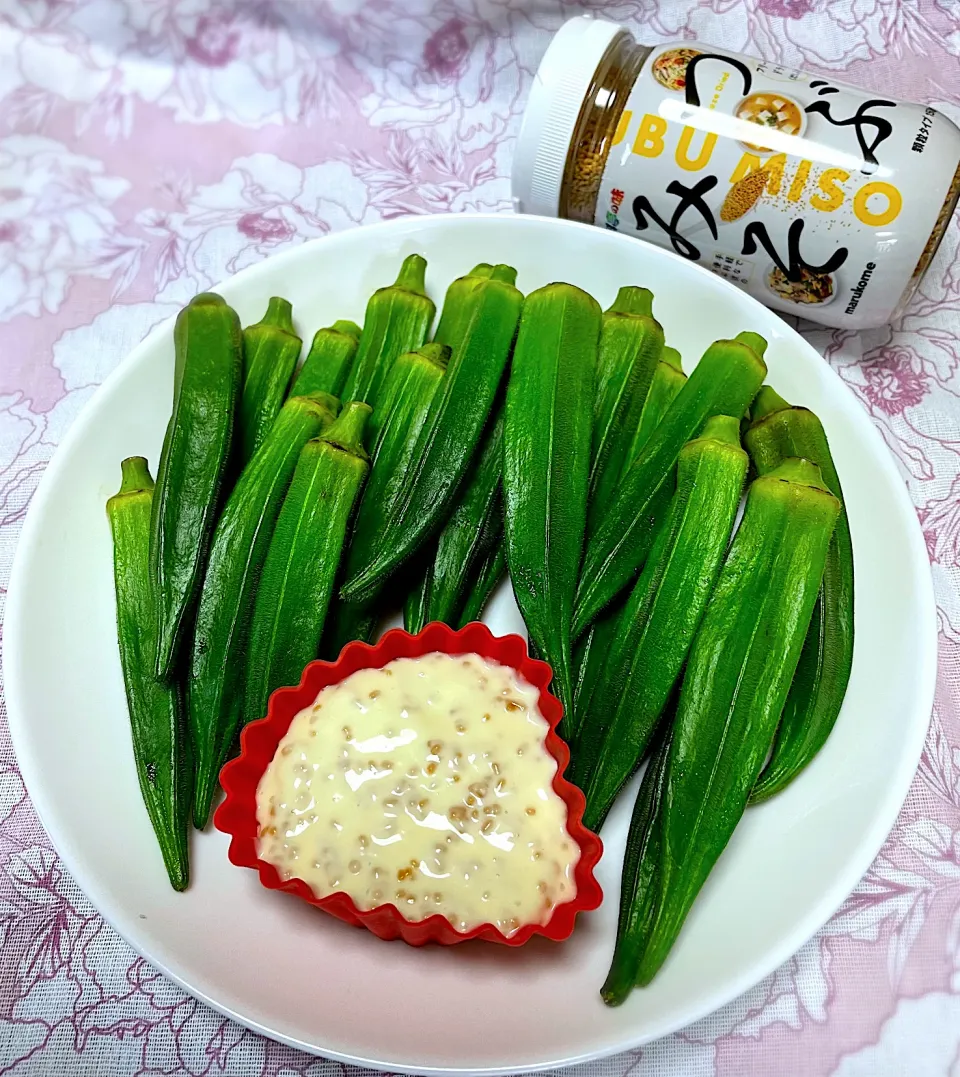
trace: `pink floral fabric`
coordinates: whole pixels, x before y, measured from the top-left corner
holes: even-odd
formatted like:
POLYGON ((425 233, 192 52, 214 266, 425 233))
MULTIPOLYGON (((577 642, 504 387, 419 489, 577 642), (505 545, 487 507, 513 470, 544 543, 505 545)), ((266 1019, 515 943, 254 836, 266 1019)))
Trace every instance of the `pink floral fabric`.
MULTIPOLYGON (((526 91, 550 32, 585 5, 509 0, 0 0, 0 602, 27 503, 60 438, 105 376, 147 332, 197 291, 293 243, 401 214, 508 209, 510 159, 526 91)), ((898 460, 924 528, 938 594, 941 666, 936 705, 921 766, 897 826, 861 886, 823 931, 775 974, 720 1012, 674 1036, 627 1055, 579 1068, 585 1077, 640 1075, 957 1075, 960 1069, 960 225, 956 218, 919 295, 898 326, 858 335, 803 326, 802 330, 860 397, 898 460)), ((107 928, 63 870, 31 808, 12 751, 0 702, 0 1073, 314 1077, 345 1069, 264 1040, 213 1013, 165 980, 107 928)), ((833 73, 868 87, 928 102, 960 121, 960 7, 955 0, 597 0, 586 8, 628 24, 647 43, 686 36, 833 73)))

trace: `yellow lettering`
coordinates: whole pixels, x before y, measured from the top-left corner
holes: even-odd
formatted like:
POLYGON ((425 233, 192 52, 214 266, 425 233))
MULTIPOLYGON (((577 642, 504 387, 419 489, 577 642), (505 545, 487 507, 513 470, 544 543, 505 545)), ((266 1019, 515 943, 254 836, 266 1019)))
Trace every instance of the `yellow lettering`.
POLYGON ((730 177, 730 184, 734 185, 748 174, 762 169, 768 173, 766 192, 774 196, 780 192, 786 158, 784 154, 774 155, 765 161, 753 154, 745 152, 740 159, 730 177))
POLYGON ((620 117, 612 142, 613 146, 617 145, 625 138, 628 127, 633 114, 633 110, 624 110, 620 117))
POLYGON ((730 184, 734 185, 747 175, 761 168, 762 164, 761 160, 758 156, 745 152, 739 161, 730 177, 730 184))
POLYGON ((787 200, 791 202, 796 202, 800 200, 807 182, 812 165, 812 161, 802 160, 799 164, 787 195, 787 200))
POLYGON ((879 227, 890 223, 897 218, 902 208, 902 197, 897 188, 883 181, 874 181, 866 184, 857 191, 854 197, 853 206, 854 213, 861 222, 870 226, 879 227), (875 195, 880 196, 886 199, 886 208, 882 211, 874 211, 867 204, 869 199, 875 195))
POLYGON ((777 154, 770 157, 767 161, 765 167, 769 174, 767 186, 767 193, 773 196, 779 195, 782 186, 784 169, 786 165, 786 154, 777 154))
POLYGON ((707 107, 710 109, 715 109, 720 100, 721 94, 724 88, 724 86, 729 77, 729 72, 723 72, 719 81, 714 88, 714 93, 709 106, 707 107))
POLYGON ((645 114, 640 121, 639 126, 632 150, 633 154, 652 158, 660 155, 664 149, 663 137, 668 127, 667 121, 660 116, 645 114))
POLYGON ((682 130, 675 154, 676 163, 683 169, 687 171, 697 171, 705 167, 709 161, 717 141, 717 135, 713 133, 705 133, 703 143, 698 155, 692 160, 689 155, 692 141, 697 129, 686 125, 682 130))
POLYGON ((840 185, 849 179, 850 173, 840 168, 832 168, 824 171, 818 179, 818 193, 813 194, 809 200, 812 207, 824 212, 831 212, 839 207, 843 202, 845 193, 840 185))

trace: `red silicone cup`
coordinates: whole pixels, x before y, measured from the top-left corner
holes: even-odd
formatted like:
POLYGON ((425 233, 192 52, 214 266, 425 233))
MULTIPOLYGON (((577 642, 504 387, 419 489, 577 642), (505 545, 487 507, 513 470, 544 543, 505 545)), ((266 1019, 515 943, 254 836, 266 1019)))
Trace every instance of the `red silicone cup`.
POLYGON ((581 791, 562 777, 569 760, 569 749, 555 731, 563 712, 559 700, 547 689, 553 673, 546 663, 529 658, 524 640, 518 635, 495 637, 483 623, 475 622, 456 632, 436 621, 414 636, 399 629, 387 632, 374 647, 357 641, 346 646, 335 663, 315 661, 306 666, 299 686, 279 688, 270 698, 267 716, 246 726, 241 735, 239 756, 224 767, 219 778, 227 796, 214 815, 215 827, 230 835, 229 858, 235 865, 257 869, 263 886, 292 894, 350 924, 363 927, 385 940, 400 938, 415 947, 431 942, 450 945, 474 938, 518 947, 536 934, 561 942, 571 935, 578 913, 598 908, 603 895, 593 873, 603 851, 600 839, 581 824, 585 801, 581 791), (552 786, 568 807, 567 829, 581 851, 574 873, 576 893, 570 901, 557 905, 546 924, 526 924, 508 938, 494 924, 483 924, 467 932, 458 932, 446 918, 438 914, 416 922, 405 919, 397 907, 389 903, 367 911, 359 910, 348 895, 340 891, 319 899, 302 879, 282 881, 275 867, 257 856, 256 792, 259 782, 296 714, 313 703, 320 690, 363 668, 380 668, 399 657, 416 657, 437 651, 455 655, 473 653, 510 667, 527 682, 540 690, 539 707, 549 726, 544 745, 558 763, 552 786))

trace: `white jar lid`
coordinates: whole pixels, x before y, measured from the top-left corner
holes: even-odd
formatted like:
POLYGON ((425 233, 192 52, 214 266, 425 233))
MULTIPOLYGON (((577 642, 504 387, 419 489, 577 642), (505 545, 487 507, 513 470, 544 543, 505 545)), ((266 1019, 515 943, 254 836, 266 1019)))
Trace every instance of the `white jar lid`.
POLYGON ((554 36, 538 68, 526 107, 515 151, 511 177, 514 209, 519 212, 550 216, 558 215, 563 174, 576 123, 597 68, 612 41, 624 28, 618 24, 588 16, 578 16, 566 22, 554 36))

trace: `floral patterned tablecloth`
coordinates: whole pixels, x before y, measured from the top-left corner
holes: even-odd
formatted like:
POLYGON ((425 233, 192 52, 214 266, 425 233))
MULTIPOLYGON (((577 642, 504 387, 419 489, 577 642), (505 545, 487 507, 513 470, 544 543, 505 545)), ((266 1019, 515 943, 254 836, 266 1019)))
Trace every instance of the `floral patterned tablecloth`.
MULTIPOLYGON (((581 5, 550 0, 0 0, 0 589, 5 587, 26 505, 59 440, 100 383, 147 331, 202 288, 289 245, 345 228, 413 212, 507 209, 511 155, 526 90, 551 32, 581 5)), ((863 334, 807 329, 807 336, 855 391, 896 455, 923 525, 936 583, 940 626, 940 672, 936 705, 919 773, 894 832, 857 891, 821 933, 775 974, 725 1009, 681 1033, 627 1055, 579 1068, 585 1077, 640 1075, 960 1075, 960 223, 955 219, 921 293, 898 327, 863 334)), ((187 997, 131 951, 101 920, 66 874, 31 808, 17 769, 0 704, 0 1074, 321 1075, 345 1068, 263 1040, 187 997)), ((960 120, 960 2, 953 0, 624 0, 596 3, 589 9, 626 23, 646 42, 691 37, 795 65, 842 73, 848 81, 935 105, 960 120)))

